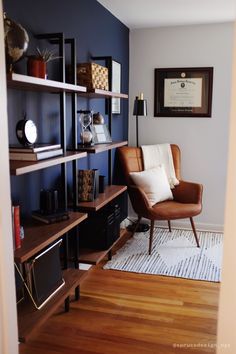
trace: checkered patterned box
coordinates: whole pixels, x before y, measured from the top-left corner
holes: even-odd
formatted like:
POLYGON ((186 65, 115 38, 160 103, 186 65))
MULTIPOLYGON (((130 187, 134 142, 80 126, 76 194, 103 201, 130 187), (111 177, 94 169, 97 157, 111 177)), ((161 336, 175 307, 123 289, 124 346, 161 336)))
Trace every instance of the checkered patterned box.
POLYGON ((88 90, 88 91, 94 89, 99 89, 108 90, 108 70, 107 68, 102 66, 95 63, 80 63, 82 64, 77 64, 77 81, 78 85, 86 86, 88 90))

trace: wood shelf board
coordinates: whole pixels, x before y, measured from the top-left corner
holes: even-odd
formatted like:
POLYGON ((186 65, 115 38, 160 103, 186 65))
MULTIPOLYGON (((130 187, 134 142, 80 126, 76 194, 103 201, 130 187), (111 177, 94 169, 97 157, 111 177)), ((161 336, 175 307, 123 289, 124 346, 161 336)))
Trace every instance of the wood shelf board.
POLYGON ((91 98, 119 98, 128 99, 128 94, 121 93, 117 93, 109 91, 99 89, 96 89, 88 91, 85 94, 83 93, 78 94, 81 96, 85 96, 91 98))
POLYGON ((13 73, 8 75, 7 82, 9 88, 18 89, 37 91, 50 92, 64 92, 79 93, 83 92, 84 93, 87 91, 87 87, 56 81, 43 79, 25 75, 17 74, 13 73))
POLYGON ((122 141, 118 142, 119 141, 105 144, 97 144, 93 146, 89 147, 78 147, 78 151, 84 151, 88 153, 92 153, 94 154, 110 150, 115 148, 120 147, 127 145, 128 145, 128 141, 122 141))
POLYGON ((104 250, 95 250, 86 248, 82 248, 80 249, 79 260, 81 263, 85 263, 93 265, 95 265, 97 264, 105 258, 109 251, 117 245, 121 240, 123 238, 127 235, 127 231, 125 229, 121 229, 120 234, 120 236, 108 249, 104 250))
POLYGON ((51 158, 39 161, 26 161, 10 160, 10 171, 11 175, 16 175, 16 176, 31 172, 54 166, 63 163, 68 162, 86 157, 88 153, 84 152, 70 151, 71 152, 67 152, 63 155, 53 158, 51 158))
POLYGON ((24 226, 25 237, 22 241, 21 247, 15 250, 14 255, 15 261, 22 263, 33 256, 37 253, 56 240, 62 236, 73 228, 78 225, 87 218, 87 214, 78 212, 69 212, 70 218, 67 220, 51 224, 45 224, 39 221, 32 219, 30 219, 28 223, 24 226))
POLYGON ((100 209, 115 198, 127 190, 127 186, 121 185, 110 185, 105 188, 105 192, 104 193, 100 193, 98 197, 92 202, 80 202, 77 207, 79 211, 90 212, 97 211, 100 209))
POLYGON ((87 275, 87 272, 85 271, 74 269, 68 269, 63 272, 63 277, 65 281, 65 285, 39 310, 35 309, 35 308, 30 300, 24 301, 18 305, 18 318, 19 338, 20 342, 25 342, 29 339, 33 332, 39 328, 57 309, 70 294, 82 281, 87 275))

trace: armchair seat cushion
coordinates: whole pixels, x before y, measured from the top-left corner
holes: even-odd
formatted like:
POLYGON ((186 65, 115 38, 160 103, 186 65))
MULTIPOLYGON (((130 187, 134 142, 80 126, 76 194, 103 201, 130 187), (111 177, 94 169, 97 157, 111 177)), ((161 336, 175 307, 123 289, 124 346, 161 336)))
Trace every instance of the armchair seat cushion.
POLYGON ((162 220, 170 220, 193 217, 201 213, 201 204, 192 204, 188 203, 188 204, 176 202, 177 201, 164 201, 153 205, 150 211, 150 217, 151 219, 162 220))

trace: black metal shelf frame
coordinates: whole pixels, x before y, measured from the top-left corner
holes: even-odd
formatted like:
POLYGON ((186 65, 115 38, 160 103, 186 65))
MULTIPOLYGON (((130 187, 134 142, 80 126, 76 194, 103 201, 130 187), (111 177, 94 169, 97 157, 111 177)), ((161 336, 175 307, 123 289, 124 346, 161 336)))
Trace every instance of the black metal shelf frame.
MULTIPOLYGON (((105 61, 105 65, 108 69, 108 73, 109 73, 108 77, 108 81, 109 89, 111 92, 112 84, 112 56, 92 56, 91 59, 94 60, 101 60, 105 61)), ((108 127, 111 135, 112 137, 112 97, 106 99, 106 109, 108 116, 108 127)), ((112 149, 108 151, 108 184, 111 185, 112 183, 113 178, 112 159, 112 149)))
MULTIPOLYGON (((76 70, 76 40, 73 38, 65 38, 64 33, 47 33, 45 34, 39 34, 35 36, 38 39, 48 40, 52 44, 57 44, 59 51, 59 61, 60 81, 64 83, 66 82, 65 65, 65 54, 66 50, 65 45, 70 44, 70 53, 72 80, 72 84, 76 85, 77 81, 76 70)), ((66 138, 66 92, 64 91, 59 93, 60 97, 60 135, 63 152, 65 154, 67 149, 66 138)), ((72 128, 72 144, 75 151, 77 147, 77 93, 73 92, 71 95, 72 128)), ((66 210, 68 206, 67 181, 67 163, 61 163, 61 176, 63 200, 65 208, 66 210)), ((72 161, 73 183, 73 201, 74 207, 76 202, 76 197, 78 189, 77 176, 77 160, 72 161)), ((74 239, 75 247, 74 262, 75 268, 79 269, 79 260, 78 237, 79 228, 76 226, 74 232, 74 239)), ((66 233, 63 238, 64 255, 64 269, 68 269, 68 233, 66 233)), ((80 294, 79 286, 75 288, 75 298, 79 299, 80 294)), ((69 296, 65 301, 65 310, 69 312, 69 296)))

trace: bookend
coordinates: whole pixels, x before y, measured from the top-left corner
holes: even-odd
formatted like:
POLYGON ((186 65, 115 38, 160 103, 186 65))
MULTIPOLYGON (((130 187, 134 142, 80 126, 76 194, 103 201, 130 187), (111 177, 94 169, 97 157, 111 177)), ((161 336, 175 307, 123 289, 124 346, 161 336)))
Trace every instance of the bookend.
POLYGON ((24 279, 22 279, 22 276, 20 271, 19 268, 21 265, 18 266, 16 263, 14 263, 15 267, 14 266, 15 272, 15 280, 16 292, 16 296, 17 304, 19 304, 23 299, 24 301, 24 279))

